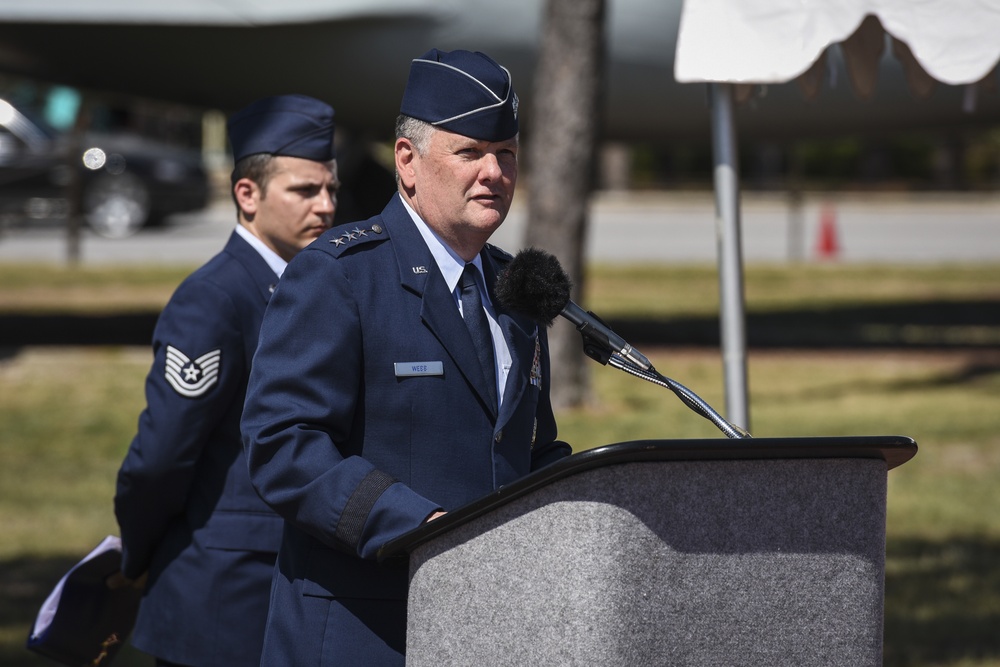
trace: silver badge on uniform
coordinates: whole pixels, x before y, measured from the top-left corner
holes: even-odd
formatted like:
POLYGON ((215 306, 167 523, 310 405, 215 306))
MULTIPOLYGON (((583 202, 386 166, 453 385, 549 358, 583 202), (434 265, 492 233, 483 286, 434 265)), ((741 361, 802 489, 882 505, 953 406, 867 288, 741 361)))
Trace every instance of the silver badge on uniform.
POLYGON ((166 350, 165 378, 178 394, 190 398, 200 397, 213 385, 217 382, 221 366, 221 349, 215 349, 192 360, 184 352, 168 344, 166 350))

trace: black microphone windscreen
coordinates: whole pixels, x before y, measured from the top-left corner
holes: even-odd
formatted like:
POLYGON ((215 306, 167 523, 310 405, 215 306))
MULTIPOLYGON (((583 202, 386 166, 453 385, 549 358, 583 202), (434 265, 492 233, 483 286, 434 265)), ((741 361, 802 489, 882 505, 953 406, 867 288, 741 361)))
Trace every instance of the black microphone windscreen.
POLYGON ((541 249, 529 248, 519 251, 498 277, 496 285, 496 297, 503 307, 528 317, 547 328, 569 303, 572 284, 568 275, 562 268, 557 258, 541 249))

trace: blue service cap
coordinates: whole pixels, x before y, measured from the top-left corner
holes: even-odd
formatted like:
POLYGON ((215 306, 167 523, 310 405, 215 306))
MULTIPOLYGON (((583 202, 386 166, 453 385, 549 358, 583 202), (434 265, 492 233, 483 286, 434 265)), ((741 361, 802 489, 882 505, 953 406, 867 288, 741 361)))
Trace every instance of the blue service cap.
POLYGON ((488 141, 501 141, 509 139, 518 133, 518 99, 513 89, 509 71, 483 53, 460 50, 445 52, 432 49, 425 54, 413 60, 401 105, 400 113, 424 121, 442 129, 476 139, 488 141))
POLYGON ((234 113, 228 120, 227 126, 234 162, 251 155, 265 153, 277 156, 289 156, 324 162, 331 160, 335 157, 333 141, 334 131, 334 109, 324 102, 304 95, 281 95, 261 99, 234 113))

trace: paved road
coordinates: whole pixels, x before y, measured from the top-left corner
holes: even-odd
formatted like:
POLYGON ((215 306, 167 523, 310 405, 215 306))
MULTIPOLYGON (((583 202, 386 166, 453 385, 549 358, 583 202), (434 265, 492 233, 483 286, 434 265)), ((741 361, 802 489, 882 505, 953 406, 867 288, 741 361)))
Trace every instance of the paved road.
MULTIPOLYGON (((796 213, 785 197, 744 194, 742 208, 744 262, 828 261, 905 263, 918 262, 1000 262, 1000 196, 835 195, 828 197, 808 196, 796 213)), ((598 262, 715 262, 716 244, 714 205, 710 194, 603 194, 594 200, 587 256, 598 262)), ((129 239, 109 240, 84 232, 80 256, 85 265, 144 262, 199 264, 219 250, 236 222, 230 201, 221 201, 202 212, 174 217, 162 228, 146 230, 129 239)), ((0 232, 0 262, 25 261, 63 262, 67 256, 66 232, 53 223, 11 227, 0 232)), ((509 219, 493 238, 497 244, 513 252, 520 248, 527 214, 516 202, 509 219)))

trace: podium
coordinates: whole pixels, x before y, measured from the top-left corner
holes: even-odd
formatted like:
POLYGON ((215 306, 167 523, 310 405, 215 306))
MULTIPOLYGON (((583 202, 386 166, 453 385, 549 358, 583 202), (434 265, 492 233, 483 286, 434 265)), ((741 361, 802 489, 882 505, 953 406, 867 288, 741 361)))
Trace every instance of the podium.
POLYGON ((606 665, 610 666, 719 665, 882 665, 882 656, 887 472, 916 454, 916 442, 903 436, 780 438, 633 441, 578 453, 388 543, 380 555, 384 559, 409 557, 407 665, 606 665))

